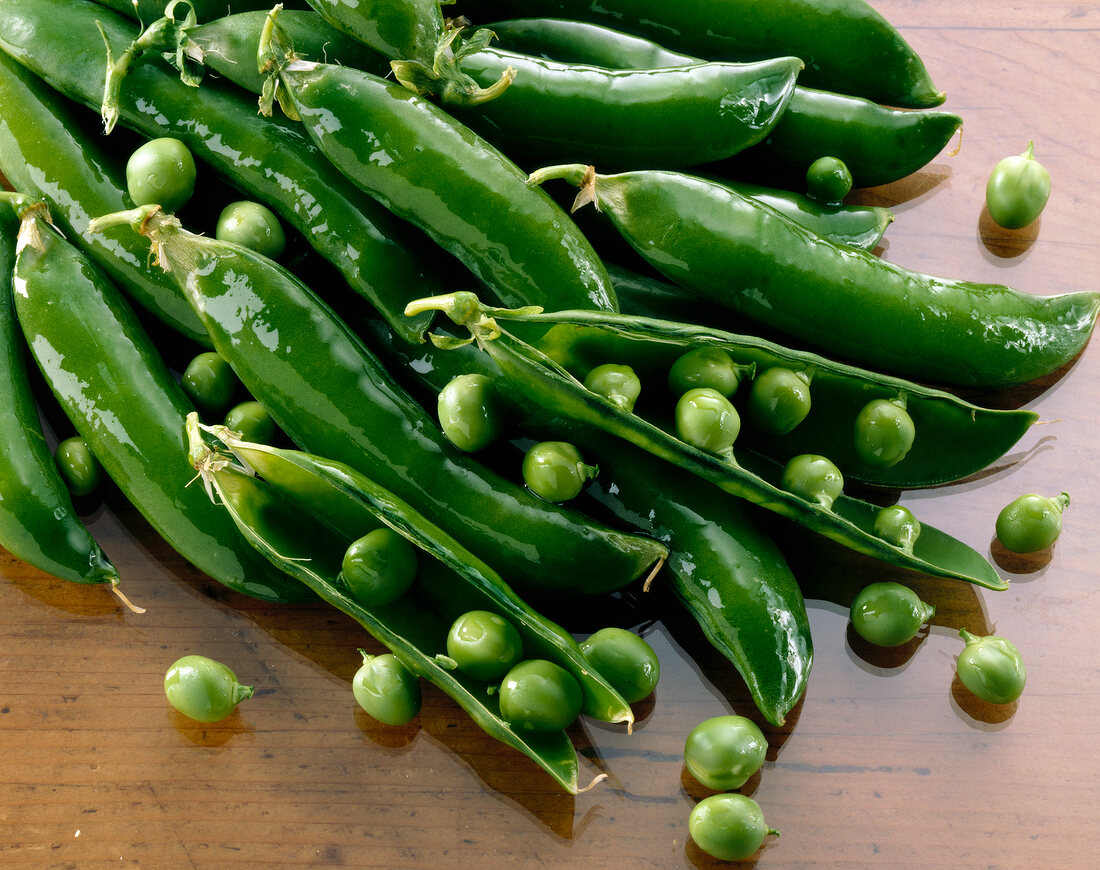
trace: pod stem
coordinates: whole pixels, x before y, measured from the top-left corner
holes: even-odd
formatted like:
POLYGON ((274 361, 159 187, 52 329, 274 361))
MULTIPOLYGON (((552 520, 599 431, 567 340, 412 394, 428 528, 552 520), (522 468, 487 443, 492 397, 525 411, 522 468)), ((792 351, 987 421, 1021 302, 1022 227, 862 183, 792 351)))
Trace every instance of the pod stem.
POLYGON ((0 191, 0 202, 8 202, 20 221, 16 243, 16 250, 20 251, 28 247, 38 251, 43 249, 40 220, 53 227, 52 219, 48 206, 44 201, 23 193, 8 191, 0 191))
POLYGON ((145 608, 133 604, 127 597, 118 587, 117 581, 110 583, 111 592, 116 595, 129 610, 137 614, 142 614, 146 612, 145 608))
POLYGON ((319 64, 303 60, 295 51, 289 36, 277 23, 277 18, 283 7, 281 3, 274 6, 267 14, 261 33, 257 51, 258 71, 265 76, 258 103, 260 113, 265 116, 272 116, 274 103, 278 102, 281 110, 290 120, 301 121, 300 116, 282 80, 283 71, 315 69, 319 64))
POLYGON ((464 32, 462 24, 452 23, 445 27, 436 48, 431 67, 419 60, 401 59, 391 61, 391 67, 398 82, 414 93, 422 96, 431 95, 438 96, 442 102, 462 106, 477 106, 497 98, 509 88, 517 72, 509 65, 497 81, 487 87, 482 87, 459 68, 463 59, 486 48, 495 35, 491 30, 476 29, 470 37, 460 41, 459 37, 464 32))
POLYGON ((598 177, 594 166, 582 164, 561 164, 537 169, 529 175, 527 180, 528 184, 540 185, 549 180, 559 179, 564 180, 580 189, 571 207, 571 212, 574 212, 591 202, 597 211, 602 210, 597 194, 596 185, 598 177))

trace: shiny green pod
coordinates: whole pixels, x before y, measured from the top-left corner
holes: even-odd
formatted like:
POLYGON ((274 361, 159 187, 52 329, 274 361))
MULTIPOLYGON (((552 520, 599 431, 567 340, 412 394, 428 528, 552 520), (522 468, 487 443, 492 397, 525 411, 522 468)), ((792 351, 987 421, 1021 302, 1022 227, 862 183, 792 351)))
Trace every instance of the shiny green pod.
POLYGON ((338 316, 284 268, 248 249, 186 232, 173 217, 149 207, 97 219, 96 228, 126 223, 150 237, 160 261, 186 293, 208 329, 216 350, 229 362, 250 394, 266 407, 281 430, 305 450, 346 462, 402 497, 478 555, 490 556, 515 583, 573 592, 601 592, 631 583, 665 556, 665 548, 657 542, 594 524, 577 514, 551 506, 495 474, 448 442, 433 418, 406 393, 338 316))
POLYGON ((187 464, 183 422, 191 407, 124 299, 95 266, 49 224, 44 204, 25 200, 17 206, 24 223, 23 240, 16 258, 14 277, 16 312, 30 350, 63 410, 114 482, 154 528, 181 556, 214 579, 243 594, 272 601, 298 601, 312 598, 311 593, 258 557, 224 515, 210 505, 203 493, 188 485, 193 476, 187 464))
POLYGON ((444 19, 439 0, 331 0, 307 0, 310 6, 333 27, 366 45, 389 59, 413 60, 431 65, 444 31, 444 19))

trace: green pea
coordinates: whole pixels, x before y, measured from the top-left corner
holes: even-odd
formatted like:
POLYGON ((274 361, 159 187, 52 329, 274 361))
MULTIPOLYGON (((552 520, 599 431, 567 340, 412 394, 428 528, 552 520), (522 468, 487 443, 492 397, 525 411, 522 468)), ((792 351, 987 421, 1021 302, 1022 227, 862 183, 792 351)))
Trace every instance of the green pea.
POLYGON ((230 405, 239 386, 239 380, 224 358, 215 352, 211 351, 199 354, 190 361, 182 376, 181 385, 185 393, 203 414, 221 416, 230 405))
POLYGON ((706 787, 721 791, 738 789, 763 766, 768 746, 766 739, 757 725, 745 717, 734 715, 724 715, 705 720, 694 727, 686 739, 684 752, 685 764, 692 776, 706 787))
POLYGON ((875 535, 899 547, 911 553, 921 530, 921 525, 914 515, 906 508, 899 505, 882 507, 876 514, 873 530, 875 535))
POLYGON ((250 201, 237 201, 226 206, 220 214, 216 224, 215 236, 218 240, 232 242, 251 249, 271 259, 276 259, 283 253, 286 243, 285 233, 277 217, 262 204, 250 201))
POLYGON ((790 492, 828 509, 842 492, 844 481, 843 476, 835 464, 823 456, 811 454, 803 454, 791 458, 786 465, 782 474, 781 487, 790 492))
POLYGON ((915 438, 915 426, 906 408, 904 399, 876 399, 867 403, 857 415, 854 427, 854 446, 859 459, 866 465, 877 468, 889 468, 900 462, 909 453, 915 438))
POLYGON ((489 377, 479 374, 466 374, 455 377, 440 391, 437 402, 438 416, 443 433, 456 447, 467 452, 475 452, 489 445, 499 436, 503 427, 504 413, 501 399, 493 382, 489 377))
POLYGON ((525 455, 522 466, 522 473, 526 486, 539 497, 555 503, 567 501, 579 495, 587 481, 597 477, 598 468, 584 463, 576 446, 566 442, 541 442, 532 446, 525 455))
POLYGON ((715 390, 728 398, 736 392, 745 368, 735 363, 729 353, 721 348, 702 347, 691 350, 678 357, 670 369, 668 377, 669 387, 674 396, 678 397, 692 389, 705 387, 715 390))
POLYGON ((168 213, 175 212, 189 200, 193 192, 196 179, 196 165, 190 152, 182 142, 173 138, 158 138, 145 143, 132 153, 126 165, 126 176, 128 192, 135 205, 158 204, 168 213))
POLYGON ((227 412, 224 421, 224 425, 233 431, 239 433, 243 440, 256 443, 269 443, 274 439, 275 431, 275 424, 269 413, 260 403, 253 401, 247 401, 236 405, 227 412))
POLYGON ((710 388, 694 388, 683 394, 678 401, 675 410, 675 424, 678 437, 685 442, 706 452, 732 459, 733 453, 732 448, 740 432, 740 416, 729 400, 719 392, 710 388))
POLYGON ((912 640, 923 626, 935 613, 935 607, 924 602, 909 587, 893 582, 876 582, 865 587, 855 596, 850 609, 850 616, 853 628, 860 637, 877 646, 888 647, 898 646, 912 640))
POLYGON ((839 204, 851 190, 853 185, 853 178, 846 164, 837 157, 824 156, 814 161, 807 170, 806 180, 808 195, 812 198, 828 204, 839 204))
POLYGON ((224 664, 200 655, 188 655, 179 659, 168 668, 164 682, 164 690, 169 703, 182 714, 200 722, 217 722, 230 716, 240 702, 253 696, 253 686, 240 685, 233 671, 224 664))
POLYGON ((511 623, 499 615, 490 611, 478 610, 465 613, 455 620, 448 633, 446 643, 448 656, 454 660, 460 670, 474 679, 488 681, 498 681, 521 660, 523 652, 523 643, 520 634, 511 623))
POLYGON ((422 701, 421 690, 418 678, 391 653, 372 655, 360 650, 363 656, 363 663, 353 678, 352 688, 354 697, 362 709, 373 718, 384 724, 397 726, 408 723, 419 713, 422 701))
POLYGON ((370 607, 386 605, 400 598, 413 583, 417 570, 417 549, 402 536, 388 527, 382 527, 371 531, 351 544, 347 549, 342 561, 341 574, 354 599, 363 606, 370 607))
POLYGON ((1070 502, 1068 494, 1064 492, 1055 498, 1051 498, 1036 494, 1021 495, 1000 511, 995 526, 997 539, 1009 551, 1020 553, 1032 553, 1045 549, 1054 543, 1061 533, 1063 512, 1070 502))
POLYGON ((1022 694, 1026 680, 1025 668, 1019 651, 1013 643, 1000 636, 977 636, 963 628, 960 633, 966 644, 956 663, 957 674, 967 689, 980 699, 996 704, 1005 704, 1014 701, 1022 694))
POLYGON ((585 378, 584 385, 587 389, 604 397, 624 410, 632 412, 641 390, 641 381, 630 365, 604 364, 593 368, 585 378))
POLYGON ((88 495, 100 485, 103 477, 103 468, 82 438, 77 435, 61 441, 57 446, 54 456, 58 470, 70 492, 77 497, 88 495))
POLYGON ((659 661, 654 651, 646 641, 632 632, 616 627, 606 627, 596 632, 580 644, 581 650, 592 666, 628 703, 633 704, 647 697, 654 691, 660 676, 659 661))
POLYGON ((742 860, 756 853, 767 835, 776 835, 780 833, 765 824, 762 811, 758 802, 739 793, 713 795, 703 799, 693 809, 689 817, 689 831, 692 838, 703 851, 715 858, 728 861, 742 860))
POLYGON ((987 182, 986 191, 986 203, 991 218, 999 225, 1008 229, 1018 229, 1033 223, 1042 212, 1049 198, 1051 187, 1051 179, 1047 169, 1034 158, 1034 142, 1029 142, 1027 151, 1020 155, 1005 158, 995 166, 987 182))
POLYGON ((579 716, 582 706, 582 693, 579 683, 570 673, 550 661, 539 659, 528 659, 516 664, 504 677, 499 690, 499 705, 501 715, 513 728, 535 732, 556 731, 566 728, 579 716))
POLYGON ((810 375, 803 371, 795 371, 782 367, 772 367, 761 373, 753 380, 747 406, 748 417, 755 428, 770 434, 787 434, 806 418, 811 408, 810 375))

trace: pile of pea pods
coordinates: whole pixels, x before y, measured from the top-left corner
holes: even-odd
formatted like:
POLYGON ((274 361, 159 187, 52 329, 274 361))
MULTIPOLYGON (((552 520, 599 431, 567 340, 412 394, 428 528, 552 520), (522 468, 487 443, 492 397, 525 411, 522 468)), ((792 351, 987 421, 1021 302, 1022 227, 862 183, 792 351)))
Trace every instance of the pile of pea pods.
POLYGON ((949 391, 1023 384, 1063 368, 1087 343, 1100 307, 1098 292, 1045 296, 910 272, 873 253, 894 216, 886 209, 843 204, 849 189, 898 181, 936 158, 962 125, 898 31, 861 0, 838 0, 830 17, 808 0, 604 4, 468 0, 442 10, 437 2, 285 3, 206 0, 0 0, 0 170, 13 189, 0 195, 1 374, 14 413, 5 415, 0 544, 44 572, 79 583, 125 584, 80 520, 79 505, 104 473, 176 551, 212 578, 245 595, 285 603, 322 599, 356 619, 390 654, 366 658, 354 695, 383 722, 415 717, 421 677, 448 693, 489 734, 529 756, 570 793, 581 789, 567 727, 580 714, 628 726, 659 672, 651 650, 619 634, 578 642, 532 603, 617 592, 661 579, 743 678, 763 719, 780 726, 806 689, 814 652, 802 592, 764 518, 771 513, 888 564, 996 590, 1007 585, 982 554, 906 510, 859 498, 857 491, 934 486, 971 476, 1005 454, 1037 420, 1033 411, 980 408, 949 391), (72 428, 53 456, 38 423, 39 408, 60 412, 72 428), (522 691, 522 670, 556 688, 549 700, 522 691), (32 391, 26 348, 50 390, 32 391), (483 450, 511 440, 511 465, 483 450), (470 634, 491 636, 493 650, 463 646, 470 634))

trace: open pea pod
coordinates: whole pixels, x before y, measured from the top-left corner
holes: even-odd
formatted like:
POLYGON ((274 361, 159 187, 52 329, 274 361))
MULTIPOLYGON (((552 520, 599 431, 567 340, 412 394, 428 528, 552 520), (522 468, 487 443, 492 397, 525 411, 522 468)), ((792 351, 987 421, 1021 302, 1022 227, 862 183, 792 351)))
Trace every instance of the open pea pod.
POLYGON ((570 418, 580 420, 626 440, 713 483, 720 488, 795 521, 855 551, 934 576, 958 579, 1000 591, 1009 585, 983 556, 966 544, 924 523, 913 546, 900 546, 877 536, 874 527, 878 506, 841 494, 828 508, 780 487, 781 465, 743 450, 736 460, 707 453, 591 391, 548 355, 503 330, 497 320, 551 319, 532 309, 509 310, 483 306, 472 293, 463 292, 410 303, 409 314, 440 309, 458 325, 467 327, 478 344, 491 355, 505 376, 524 390, 530 399, 570 418))

